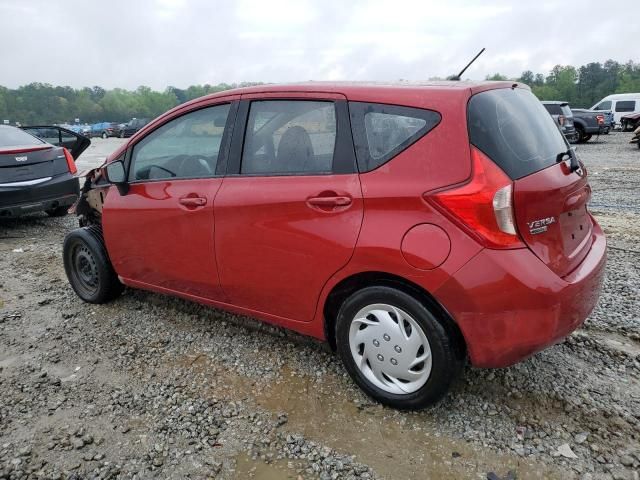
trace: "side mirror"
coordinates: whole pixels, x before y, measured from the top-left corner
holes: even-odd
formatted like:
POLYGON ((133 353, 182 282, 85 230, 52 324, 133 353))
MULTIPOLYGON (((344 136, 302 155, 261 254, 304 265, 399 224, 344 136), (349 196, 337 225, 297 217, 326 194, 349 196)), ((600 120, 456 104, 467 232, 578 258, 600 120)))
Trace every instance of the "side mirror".
POLYGON ((111 183, 116 185, 120 194, 125 195, 128 191, 128 186, 124 164, 122 160, 118 160, 109 163, 106 165, 105 170, 106 179, 111 183))

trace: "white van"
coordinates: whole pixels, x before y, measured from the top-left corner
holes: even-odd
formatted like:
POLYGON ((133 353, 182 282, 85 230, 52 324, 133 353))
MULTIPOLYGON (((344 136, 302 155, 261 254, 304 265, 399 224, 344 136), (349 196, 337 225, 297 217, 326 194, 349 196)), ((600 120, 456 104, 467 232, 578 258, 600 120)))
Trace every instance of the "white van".
POLYGON ((640 112, 640 93, 626 93, 624 94, 616 94, 610 95, 604 98, 591 108, 591 110, 609 110, 613 112, 615 124, 619 126, 621 117, 630 113, 636 113, 640 112))

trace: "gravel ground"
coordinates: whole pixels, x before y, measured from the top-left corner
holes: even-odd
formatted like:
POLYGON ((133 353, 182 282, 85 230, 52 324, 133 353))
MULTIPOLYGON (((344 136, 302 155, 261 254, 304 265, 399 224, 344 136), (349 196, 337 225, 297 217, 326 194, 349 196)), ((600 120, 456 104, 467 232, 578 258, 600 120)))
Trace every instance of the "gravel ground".
MULTIPOLYGON (((589 170, 594 191, 592 209, 607 232, 610 246, 607 276, 600 304, 583 327, 564 342, 510 368, 495 370, 467 369, 450 396, 434 408, 418 412, 399 412, 374 404, 351 383, 335 355, 317 342, 252 320, 151 293, 127 290, 121 298, 103 307, 82 303, 68 287, 61 261, 62 238, 76 223, 74 218, 53 219, 37 214, 0 223, 0 479, 43 478, 80 478, 363 479, 485 478, 494 471, 498 478, 639 479, 640 462, 640 334, 639 209, 640 152, 627 143, 629 134, 614 133, 579 147, 579 153, 589 170)), ((82 162, 91 167, 119 142, 97 140, 82 162)))

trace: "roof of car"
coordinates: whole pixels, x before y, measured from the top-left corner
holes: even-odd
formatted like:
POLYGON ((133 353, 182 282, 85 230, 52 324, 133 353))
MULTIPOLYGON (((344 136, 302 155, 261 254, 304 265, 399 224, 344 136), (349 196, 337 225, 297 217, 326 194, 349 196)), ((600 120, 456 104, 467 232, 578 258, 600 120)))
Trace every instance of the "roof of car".
POLYGON ((528 86, 511 81, 441 81, 411 82, 407 81, 397 82, 336 82, 311 81, 307 82, 284 84, 264 84, 227 90, 215 93, 195 99, 188 103, 201 101, 206 99, 231 95, 286 92, 300 92, 335 93, 347 95, 358 93, 387 92, 391 89, 408 90, 428 90, 434 92, 461 92, 468 89, 474 93, 493 88, 505 88, 515 86, 529 88, 528 86))
POLYGON ((547 105, 567 105, 570 103, 566 101, 543 101, 540 103, 547 105))

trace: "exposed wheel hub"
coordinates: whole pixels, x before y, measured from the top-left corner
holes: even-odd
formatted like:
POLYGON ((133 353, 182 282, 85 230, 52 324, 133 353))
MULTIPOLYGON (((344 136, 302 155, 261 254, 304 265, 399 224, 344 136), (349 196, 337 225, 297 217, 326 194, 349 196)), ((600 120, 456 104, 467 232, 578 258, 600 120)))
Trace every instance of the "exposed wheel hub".
POLYGON ((84 287, 90 290, 97 288, 98 284, 98 270, 94 257, 86 246, 79 246, 74 253, 74 265, 77 277, 84 287))

